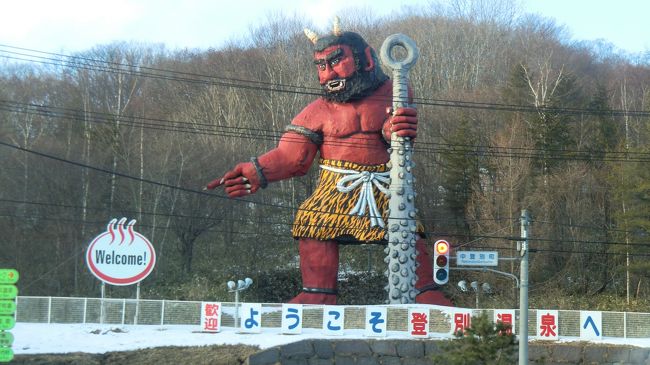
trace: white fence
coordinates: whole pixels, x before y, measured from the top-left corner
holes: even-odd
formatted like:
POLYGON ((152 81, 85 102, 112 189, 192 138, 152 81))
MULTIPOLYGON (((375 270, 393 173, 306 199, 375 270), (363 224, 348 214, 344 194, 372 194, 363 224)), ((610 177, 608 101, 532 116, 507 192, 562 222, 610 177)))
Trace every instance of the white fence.
MULTIPOLYGON (((16 322, 49 323, 87 323, 167 325, 182 324, 200 326, 201 302, 191 301, 112 299, 65 297, 35 297, 19 296, 17 299, 16 322)), ((602 336, 607 337, 634 338, 650 338, 650 313, 624 312, 602 312, 602 336)), ((580 311, 560 310, 558 318, 559 336, 580 337, 580 311)), ((407 331, 407 322, 408 308, 404 306, 388 306, 388 316, 387 331, 407 331)), ((430 332, 449 333, 451 326, 451 320, 448 312, 430 307, 430 332)), ((345 306, 345 329, 363 329, 365 325, 365 306, 345 306)), ((281 304, 263 304, 262 327, 273 328, 281 327, 281 304)), ((303 315, 305 328, 322 328, 323 306, 317 305, 304 305, 303 315)), ((235 303, 222 302, 223 312, 222 327, 234 327, 235 303)), ((536 310, 530 309, 529 314, 529 335, 534 336, 536 332, 536 310)), ((486 309, 488 315, 492 316, 492 310, 486 309)), ((517 321, 519 317, 517 309, 516 314, 517 321)))

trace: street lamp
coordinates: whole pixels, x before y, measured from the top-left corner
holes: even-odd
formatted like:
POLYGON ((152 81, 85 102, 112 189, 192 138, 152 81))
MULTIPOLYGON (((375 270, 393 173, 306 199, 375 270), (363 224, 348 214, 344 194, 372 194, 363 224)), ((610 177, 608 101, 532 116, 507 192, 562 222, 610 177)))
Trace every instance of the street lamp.
POLYGON ((252 285, 253 281, 251 278, 246 278, 243 280, 238 280, 236 284, 234 281, 227 281, 228 292, 235 292, 235 315, 234 324, 235 328, 238 328, 239 316, 239 292, 246 289, 252 285))
POLYGON ((476 294, 476 309, 480 308, 479 307, 479 293, 481 290, 486 294, 490 294, 492 291, 491 285, 489 283, 485 282, 480 285, 480 291, 479 288, 479 281, 473 281, 468 285, 467 280, 460 280, 457 285, 462 292, 468 292, 470 287, 476 294))
POLYGON ((458 282, 458 285, 460 289, 462 292, 466 292, 468 291, 467 282, 464 280, 462 280, 458 282))

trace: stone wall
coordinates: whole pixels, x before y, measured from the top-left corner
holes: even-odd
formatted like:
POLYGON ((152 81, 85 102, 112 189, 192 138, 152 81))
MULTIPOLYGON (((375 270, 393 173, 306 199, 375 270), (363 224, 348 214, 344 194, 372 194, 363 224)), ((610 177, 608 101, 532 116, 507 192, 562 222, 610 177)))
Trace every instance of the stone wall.
MULTIPOLYGON (((438 351, 440 342, 435 340, 336 340, 315 339, 296 342, 264 350, 249 357, 246 364, 251 365, 273 365, 277 364, 288 365, 434 365, 432 358, 438 351)), ((529 354, 530 364, 568 365, 573 364, 599 364, 650 365, 650 349, 625 346, 607 346, 581 342, 562 344, 552 343, 534 342, 529 345, 529 354)))

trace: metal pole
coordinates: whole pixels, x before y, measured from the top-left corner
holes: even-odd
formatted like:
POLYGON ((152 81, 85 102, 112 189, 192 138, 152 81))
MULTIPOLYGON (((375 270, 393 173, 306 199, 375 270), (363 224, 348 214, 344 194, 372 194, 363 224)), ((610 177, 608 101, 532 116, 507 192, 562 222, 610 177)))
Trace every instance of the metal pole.
POLYGON ((239 329, 240 326, 238 325, 239 319, 239 290, 235 290, 235 316, 234 325, 236 329, 239 329))
POLYGON ((121 323, 123 325, 125 324, 125 320, 126 304, 126 298, 123 298, 122 312, 122 316, 121 323))
POLYGON ((100 324, 102 324, 104 323, 105 309, 104 301, 105 297, 105 282, 102 282, 101 287, 101 294, 100 313, 100 324))
POLYGON ((52 303, 52 297, 49 297, 48 300, 48 310, 47 317, 48 319, 47 323, 50 324, 51 322, 52 303))
MULTIPOLYGON (((387 230, 388 246, 385 251, 387 255, 385 261, 388 265, 387 275, 389 279, 387 304, 398 304, 415 303, 415 297, 417 293, 415 286, 417 279, 415 272, 416 266, 415 258, 416 230, 416 211, 414 202, 415 194, 413 187, 412 141, 392 133, 390 153, 390 192, 387 230)), ((381 59, 393 72, 393 110, 408 106, 409 101, 408 88, 408 71, 416 62, 420 52, 412 39, 402 34, 393 34, 384 41, 380 50, 381 59), (390 51, 396 46, 402 46, 406 51, 406 58, 400 61, 394 59, 390 51)))
POLYGON ((163 299, 161 303, 161 320, 160 324, 161 326, 164 325, 165 307, 165 300, 163 299))
POLYGON ((518 244, 518 248, 522 257, 521 259, 520 274, 520 298, 519 341, 519 365, 523 365, 528 364, 528 289, 529 285, 528 276, 529 265, 528 258, 528 227, 530 222, 530 218, 527 210, 523 209, 521 213, 521 233, 522 241, 518 244))
POLYGON ((81 323, 85 324, 86 323, 87 313, 87 305, 88 297, 84 298, 83 319, 83 322, 81 323))
POLYGON ((136 292, 136 305, 134 317, 134 324, 137 325, 138 323, 140 295, 140 282, 137 283, 136 292))

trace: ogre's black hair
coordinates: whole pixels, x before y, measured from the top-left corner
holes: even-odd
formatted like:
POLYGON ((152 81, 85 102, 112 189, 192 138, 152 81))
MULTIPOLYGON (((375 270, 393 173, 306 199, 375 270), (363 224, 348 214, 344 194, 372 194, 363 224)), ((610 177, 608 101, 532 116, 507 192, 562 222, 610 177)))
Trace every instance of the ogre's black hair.
MULTIPOLYGON (((357 67, 365 67, 368 63, 365 53, 365 49, 369 46, 365 40, 358 34, 354 32, 344 32, 340 35, 328 35, 318 39, 314 46, 314 52, 320 52, 330 46, 337 45, 346 45, 350 46, 357 61, 357 67)), ((373 49, 371 53, 376 65, 378 65, 377 58, 373 49)))

